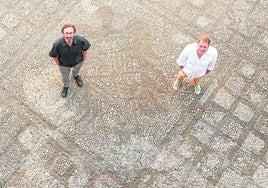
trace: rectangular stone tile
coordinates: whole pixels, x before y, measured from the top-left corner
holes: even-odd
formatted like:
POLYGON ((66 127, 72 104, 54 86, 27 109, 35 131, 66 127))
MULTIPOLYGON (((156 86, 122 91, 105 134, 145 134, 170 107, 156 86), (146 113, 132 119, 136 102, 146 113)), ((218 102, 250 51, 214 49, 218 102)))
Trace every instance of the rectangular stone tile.
POLYGON ((242 18, 246 17, 249 12, 253 10, 254 6, 254 4, 249 2, 243 1, 245 3, 241 4, 240 2, 235 1, 230 8, 231 9, 230 13, 235 16, 235 19, 236 17, 238 22, 241 18, 242 18))
MULTIPOLYGON (((190 162, 186 162, 179 165, 175 168, 170 170, 166 173, 159 172, 154 174, 149 173, 149 171, 144 171, 144 173, 142 173, 142 177, 139 180, 135 186, 138 187, 190 187, 194 186, 198 184, 202 184, 204 182, 197 182, 199 181, 194 179, 194 174, 195 170, 193 170, 193 164, 190 162), (189 175, 190 175, 193 174, 193 178, 189 179, 189 175)), ((209 183, 204 183, 209 186, 209 183)))
POLYGON ((151 179, 151 183, 149 180, 147 180, 148 182, 141 184, 140 182, 139 186, 144 187, 170 187, 183 186, 183 183, 181 183, 177 180, 175 178, 171 178, 168 173, 167 175, 164 174, 160 174, 154 177, 153 175, 150 179, 151 179))
POLYGON ((209 85, 209 86, 205 91, 200 100, 200 102, 202 105, 206 103, 204 102, 207 102, 209 98, 213 93, 215 89, 218 85, 218 82, 213 82, 213 83, 209 85))
POLYGON ((32 25, 33 24, 27 21, 29 20, 22 20, 20 24, 14 29, 14 34, 16 34, 16 36, 25 42, 28 40, 31 40, 34 36, 35 34, 36 36, 36 28, 32 25))
POLYGON ((47 143, 45 143, 40 147, 39 154, 40 159, 45 163, 49 163, 49 161, 53 161, 56 156, 57 156, 59 152, 57 148, 51 143, 47 141, 47 143))
MULTIPOLYGON (((88 138, 84 137, 83 143, 84 142, 92 147, 84 148, 87 150, 91 149, 98 157, 102 158, 103 163, 107 164, 109 167, 109 171, 116 172, 119 176, 124 182, 130 182, 138 176, 137 171, 140 169, 149 168, 152 164, 157 152, 156 148, 148 139, 140 137, 134 137, 134 136, 127 140, 124 140, 120 145, 119 139, 120 137, 111 134, 97 133, 94 137, 88 138)), ((82 148, 85 145, 81 145, 82 148)))
POLYGON ((39 144, 39 150, 36 149, 38 148, 32 149, 31 145, 31 155, 29 155, 25 158, 25 162, 12 178, 9 180, 8 185, 13 185, 21 182, 22 184, 26 183, 23 181, 26 180, 34 187, 42 187, 46 186, 50 187, 66 187, 70 178, 72 174, 76 168, 74 164, 66 153, 60 149, 46 142, 41 143, 43 144, 39 144))
POLYGON ((7 180, 5 179, 8 179, 11 175, 11 174, 14 169, 10 166, 6 164, 1 160, 0 161, 0 185, 3 186, 5 185, 3 184, 5 184, 7 180))
POLYGON ((235 97, 227 92, 226 90, 222 89, 220 89, 216 95, 214 99, 214 103, 215 102, 219 105, 228 110, 231 106, 235 100, 235 97))
POLYGON ((4 130, 13 138, 16 138, 20 133, 21 132, 23 131, 29 126, 30 122, 21 115, 16 112, 10 112, 9 117, 8 117, 4 119, 2 124, 4 128, 1 129, 4 130))
POLYGON ((267 151, 266 155, 265 155, 263 160, 267 163, 268 163, 268 153, 267 151))
POLYGON ((23 165, 25 159, 27 154, 27 151, 23 150, 23 148, 17 143, 12 143, 12 146, 8 148, 6 152, 0 155, 0 167, 1 165, 0 172, 0 182, 2 182, 5 184, 14 174, 21 165, 23 165))
POLYGON ((212 27, 212 26, 214 22, 214 21, 209 18, 205 16, 200 16, 198 17, 197 18, 197 19, 195 23, 197 26, 198 27, 201 29, 212 27))
MULTIPOLYGON (((2 39, 2 43, 5 47, 5 49, 7 53, 9 56, 13 56, 13 58, 15 54, 19 51, 20 47, 24 46, 23 45, 23 41, 17 40, 17 37, 13 35, 12 35, 7 38, 2 39)), ((8 68, 9 67, 13 66, 13 64, 7 64, 8 68)))
POLYGON ((233 140, 228 137, 227 137, 223 135, 218 135, 212 138, 209 146, 216 152, 219 153, 223 154, 221 155, 224 156, 229 157, 237 147, 238 145, 238 143, 233 141, 233 140))
MULTIPOLYGON (((241 22, 239 22, 237 26, 238 26, 240 33, 250 38, 252 38, 256 36, 256 34, 260 32, 261 30, 259 26, 258 28, 258 26, 254 24, 254 26, 250 26, 251 24, 245 20, 241 20, 241 22)), ((252 50, 253 54, 255 50, 252 50)))
POLYGON ((171 169, 175 169, 183 163, 185 161, 179 156, 177 156, 173 154, 173 151, 169 151, 168 149, 164 149, 156 155, 154 162, 153 162, 151 167, 154 169, 156 169, 158 171, 165 171, 171 169))
POLYGON ((240 95, 243 89, 246 85, 246 83, 242 77, 238 75, 234 75, 234 76, 229 77, 226 83, 225 84, 227 88, 231 91, 233 95, 240 95))
MULTIPOLYGON (((51 174, 54 178, 63 183, 67 183, 69 187, 87 187, 87 185, 92 186, 93 180, 97 181, 98 178, 108 170, 110 170, 109 165, 104 162, 93 153, 91 152, 86 152, 83 148, 77 147, 77 145, 64 138, 57 137, 57 143, 52 140, 48 140, 46 144, 43 145, 38 154, 42 162, 45 166, 49 174, 51 174)), ((102 180, 105 181, 105 179, 102 180)))
POLYGON ((1 20, 2 24, 6 27, 12 30, 13 29, 16 27, 23 18, 24 17, 20 17, 20 16, 15 14, 11 12, 9 12, 5 13, 5 14, 1 20))
POLYGON ((231 160, 232 160, 232 164, 240 173, 248 176, 252 176, 257 168, 260 162, 260 157, 256 157, 255 155, 248 151, 244 151, 240 149, 234 153, 234 154, 231 160))
POLYGON ((42 133, 38 131, 34 128, 30 127, 28 127, 25 131, 21 132, 18 139, 26 149, 31 150, 29 151, 35 150, 39 148, 39 146, 45 138, 40 134, 42 133))
MULTIPOLYGON (((259 7, 257 9, 257 7, 253 10, 251 14, 249 15, 250 19, 252 19, 256 25, 261 26, 265 26, 265 23, 267 23, 267 16, 268 18, 266 10, 267 6, 261 7, 261 6, 259 7)), ((259 3, 262 4, 262 3, 267 5, 267 1, 263 0, 260 0, 259 3)), ((256 0, 253 0, 253 2, 256 2, 256 0)))
POLYGON ((264 143, 266 142, 260 138, 256 135, 252 133, 250 133, 246 138, 244 141, 243 145, 242 146, 243 149, 247 149, 257 155, 260 155, 261 154, 263 149, 268 146, 267 145, 268 143, 264 143))
POLYGON ((261 114, 258 118, 254 124, 254 129, 256 130, 262 134, 267 138, 268 132, 268 120, 267 115, 263 114, 261 114))
POLYGON ((264 166, 260 165, 255 172, 253 176, 254 183, 255 181, 259 186, 264 187, 268 187, 268 168, 264 166))
MULTIPOLYGON (((235 55, 231 53, 236 53, 235 54, 237 57, 237 53, 239 53, 243 54, 242 53, 246 50, 248 50, 249 46, 248 42, 243 35, 238 33, 238 34, 233 35, 229 42, 230 47, 231 46, 230 50, 233 51, 230 53, 233 55, 235 55)), ((230 17, 231 20, 234 21, 230 26, 233 27, 236 22, 235 22, 233 17, 230 17)), ((238 71, 236 71, 232 76, 236 75, 238 71)), ((236 59, 236 63, 240 61, 239 59, 236 59)), ((246 58, 244 59, 249 59, 247 58, 246 58)))
POLYGON ((189 175, 187 179, 184 184, 185 186, 194 187, 211 187, 208 185, 210 185, 209 181, 208 181, 202 173, 203 172, 199 172, 197 169, 193 169, 191 173, 189 175))
POLYGON ((28 15, 34 7, 29 1, 25 0, 26 1, 19 1, 14 4, 13 7, 15 11, 20 17, 24 17, 28 15))
POLYGON ((250 177, 247 177, 239 174, 234 171, 235 170, 228 169, 224 174, 217 185, 219 187, 244 187, 257 188, 258 186, 253 183, 250 179, 250 177))
POLYGON ((194 10, 194 6, 193 8, 190 4, 186 4, 180 7, 179 8, 179 12, 178 10, 179 16, 180 16, 184 19, 190 22, 195 21, 195 20, 197 16, 197 12, 195 11, 194 10))
POLYGON ((221 120, 222 120, 226 113, 218 109, 211 105, 210 105, 208 106, 207 106, 202 116, 202 118, 211 124, 212 126, 217 127, 219 124, 221 120))
POLYGON ((257 74, 255 79, 257 84, 260 86, 266 91, 268 90, 268 84, 267 86, 268 80, 268 69, 263 69, 263 68, 260 70, 258 70, 258 74, 257 74))
POLYGON ((177 155, 181 156, 185 159, 189 161, 192 161, 196 159, 200 153, 202 149, 201 145, 198 145, 194 139, 191 139, 191 137, 188 137, 183 139, 177 140, 173 140, 170 144, 170 150, 171 148, 173 152, 174 150, 174 154, 177 155))
MULTIPOLYGON (((49 15, 49 13, 44 10, 40 9, 33 9, 27 17, 26 15, 25 22, 27 23, 34 28, 38 28, 40 29, 43 25, 43 21, 44 23, 43 19, 44 17, 48 17, 49 15)), ((37 3, 38 5, 40 4, 38 3, 37 3)), ((50 45, 52 45, 51 42, 50 45)), ((44 0, 40 0, 42 1, 44 0)))
POLYGON ((49 174, 46 168, 44 168, 44 164, 40 162, 40 160, 34 156, 29 156, 23 165, 15 175, 8 181, 6 185, 11 187, 17 185, 21 185, 21 186, 25 184, 30 186, 31 187, 57 187, 61 188, 66 187, 58 180, 54 177, 49 174))
POLYGON ((176 122, 178 117, 174 114, 169 114, 163 113, 161 114, 159 113, 155 118, 151 117, 151 118, 146 117, 142 117, 143 120, 141 120, 140 125, 140 127, 144 127, 140 130, 140 134, 145 136, 153 143, 157 145, 163 142, 172 129, 178 124, 176 122), (159 120, 159 115, 162 118, 160 119, 159 120), (167 115, 165 116, 164 114, 165 114, 167 115), (164 127, 162 126, 165 125, 164 127))
POLYGON ((226 170, 230 163, 230 161, 227 157, 221 156, 223 155, 219 153, 209 152, 211 153, 207 153, 198 163, 197 171, 198 170, 202 171, 203 176, 207 179, 215 179, 213 180, 218 181, 224 171, 226 170))
POLYGON ((120 183, 112 178, 111 177, 108 173, 108 175, 104 174, 103 174, 99 176, 93 181, 93 179, 89 184, 88 182, 87 187, 121 187, 120 183))
POLYGON ((253 76, 256 71, 256 65, 254 63, 250 63, 246 60, 244 59, 240 61, 239 68, 240 66, 239 72, 249 80, 251 80, 253 76))
POLYGON ((58 177, 64 182, 67 182, 71 175, 75 170, 76 168, 74 164, 71 161, 68 156, 62 155, 58 155, 54 160, 52 165, 51 168, 51 173, 56 175, 58 177))
MULTIPOLYGON (((23 176, 17 175, 21 173, 17 173, 4 185, 2 185, 4 188, 4 186, 9 187, 26 187, 30 188, 35 186, 37 185, 34 185, 30 182, 22 177, 23 176)), ((1 185, 1 184, 0 182, 0 187, 1 185)))
MULTIPOLYGON (((265 61, 267 58, 267 51, 266 51, 264 46, 257 42, 256 42, 252 44, 251 43, 251 47, 248 54, 247 55, 247 56, 249 60, 258 62, 261 61, 265 61)), ((257 33, 261 33, 264 31, 262 30, 258 31, 255 32, 257 33)))
POLYGON ((7 9, 5 5, 3 3, 2 6, 0 8, 0 15, 1 17, 6 13, 7 9))
POLYGON ((67 182, 65 181, 70 178, 71 174, 74 172, 75 168, 76 168, 74 164, 68 156, 60 147, 55 144, 53 144, 49 141, 45 142, 40 149, 39 154, 40 159, 44 164, 44 165, 51 175, 56 176, 57 179, 63 182, 67 182))
MULTIPOLYGON (((210 14, 218 18, 225 12, 229 10, 225 8, 222 7, 227 7, 231 6, 232 2, 233 3, 235 2, 232 0, 228 0, 226 1, 206 1, 204 4, 207 6, 204 6, 204 8, 208 14, 210 14)), ((228 25, 229 27, 229 24, 228 25)))
MULTIPOLYGON (((229 28, 232 23, 232 19, 231 21, 228 17, 224 17, 221 23, 219 24, 218 22, 217 22, 213 24, 218 24, 220 25, 217 25, 217 29, 213 30, 211 36, 214 36, 212 37, 222 41, 221 44, 217 44, 220 45, 227 44, 232 37, 234 33, 234 31, 230 29, 229 28)), ((218 62, 222 62, 219 58, 218 61, 218 62)), ((219 8, 220 7, 216 8, 219 9, 219 8)), ((213 10, 211 11, 216 11, 214 10, 213 10)), ((219 3, 218 1, 217 4, 219 3)), ((222 9, 221 11, 223 11, 222 9)), ((215 16, 217 16, 216 14, 215 16)), ((217 64, 216 65, 217 67, 217 64)))
POLYGON ((18 0, 13 0, 15 1, 9 0, 5 0, 7 1, 3 1, 5 5, 6 3, 7 6, 11 6, 15 4, 18 0))
POLYGON ((250 121, 254 116, 255 114, 252 108, 245 104, 241 102, 239 102, 234 112, 234 115, 238 117, 241 120, 246 122, 250 122, 250 121))
POLYGON ((186 160, 186 161, 178 166, 174 170, 170 172, 169 176, 173 179, 175 178, 179 184, 177 185, 186 186, 185 182, 188 178, 192 171, 194 167, 194 164, 190 161, 186 160))
POLYGON ((191 129, 191 134, 195 136, 201 143, 206 145, 208 144, 210 140, 213 136, 215 129, 215 128, 208 124, 201 121, 198 121, 194 126, 192 130, 191 129))
POLYGON ((240 122, 238 121, 234 118, 229 117, 223 121, 222 124, 221 128, 220 129, 223 133, 227 135, 234 140, 239 140, 243 135, 245 132, 245 130, 243 126, 245 126, 240 122))
MULTIPOLYGON (((0 29, 0 42, 5 36, 6 38, 7 32, 5 29, 1 28, 0 29)), ((1 61, 4 61, 2 59, 1 57, 1 61)))
POLYGON ((259 86, 255 84, 251 84, 246 92, 245 99, 251 103, 252 104, 253 104, 256 109, 256 111, 262 112, 262 111, 266 112, 268 111, 264 108, 268 106, 268 98, 266 92, 266 90, 259 86))
POLYGON ((49 0, 43 0, 45 1, 41 1, 40 5, 39 3, 39 8, 43 10, 45 10, 51 14, 55 13, 55 12, 65 8, 65 6, 71 5, 74 2, 72 1, 68 1, 70 2, 64 1, 65 2, 61 1, 49 0))
POLYGON ((266 29, 262 29, 265 30, 259 34, 257 41, 258 43, 264 46, 268 46, 268 38, 266 29))
POLYGON ((9 147, 12 147, 13 142, 14 144, 14 139, 9 135, 5 133, 1 132, 3 131, 1 129, 0 135, 1 139, 0 140, 0 156, 7 152, 8 152, 9 147))

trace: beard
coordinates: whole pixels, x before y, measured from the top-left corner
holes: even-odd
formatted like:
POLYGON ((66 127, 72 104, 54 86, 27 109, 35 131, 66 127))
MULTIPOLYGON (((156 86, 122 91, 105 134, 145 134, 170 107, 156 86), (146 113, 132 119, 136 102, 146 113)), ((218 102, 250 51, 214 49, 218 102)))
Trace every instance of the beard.
POLYGON ((73 41, 73 38, 71 37, 66 37, 65 40, 68 44, 69 43, 73 41))

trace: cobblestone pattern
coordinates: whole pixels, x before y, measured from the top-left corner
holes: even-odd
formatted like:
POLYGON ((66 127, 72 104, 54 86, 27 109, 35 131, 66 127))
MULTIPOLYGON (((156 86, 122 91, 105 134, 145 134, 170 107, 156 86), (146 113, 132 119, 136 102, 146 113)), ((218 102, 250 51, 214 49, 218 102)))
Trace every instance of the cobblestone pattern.
POLYGON ((79 0, 75 1, 65 0, 1 0, 0 13, 0 74, 1 78, 0 89, 0 136, 0 187, 174 187, 250 187, 263 188, 268 187, 268 99, 267 80, 268 76, 267 55, 268 40, 267 33, 268 17, 267 12, 268 4, 267 0, 243 0, 239 1, 183 0, 174 1, 162 0, 79 0), (64 22, 72 22, 76 24, 78 33, 85 35, 92 44, 87 62, 80 72, 85 83, 83 88, 77 88, 73 79, 71 83, 70 92, 66 99, 60 98, 61 82, 59 70, 48 56, 48 52, 56 39, 61 36, 60 29, 64 22), (193 93, 193 88, 185 84, 177 93, 171 88, 177 72, 176 60, 185 45, 196 41, 197 36, 207 32, 211 37, 212 43, 219 51, 219 58, 215 70, 203 79, 201 95, 197 96, 193 93))

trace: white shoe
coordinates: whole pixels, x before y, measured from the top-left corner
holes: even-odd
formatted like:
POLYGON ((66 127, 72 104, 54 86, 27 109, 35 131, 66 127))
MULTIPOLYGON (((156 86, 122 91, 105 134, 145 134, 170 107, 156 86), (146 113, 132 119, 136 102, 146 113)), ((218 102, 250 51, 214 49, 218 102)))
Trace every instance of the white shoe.
POLYGON ((201 93, 201 86, 198 84, 194 86, 195 94, 198 95, 201 93))

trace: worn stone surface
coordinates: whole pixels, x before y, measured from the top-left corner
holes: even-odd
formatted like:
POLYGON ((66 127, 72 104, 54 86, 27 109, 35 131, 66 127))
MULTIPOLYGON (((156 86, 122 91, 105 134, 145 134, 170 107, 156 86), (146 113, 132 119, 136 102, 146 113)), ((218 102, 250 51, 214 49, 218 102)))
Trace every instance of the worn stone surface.
POLYGON ((0 187, 71 187, 210 187, 250 187, 263 188, 268 186, 268 121, 268 87, 267 46, 268 4, 266 0, 243 0, 239 1, 181 0, 175 1, 161 0, 98 0, 79 0, 75 1, 65 0, 1 0, 0 13, 0 80, 0 187), (72 78, 68 97, 64 99, 60 98, 61 86, 61 78, 58 68, 48 55, 53 42, 61 36, 60 29, 64 22, 72 22, 76 24, 78 33, 84 35, 92 44, 88 58, 81 71, 81 75, 84 80, 84 88, 78 88, 72 78), (201 95, 196 96, 192 88, 185 82, 177 93, 172 87, 177 71, 176 60, 185 45, 196 41, 197 37, 205 33, 210 34, 213 46, 218 49, 219 57, 215 70, 203 79, 201 95))

